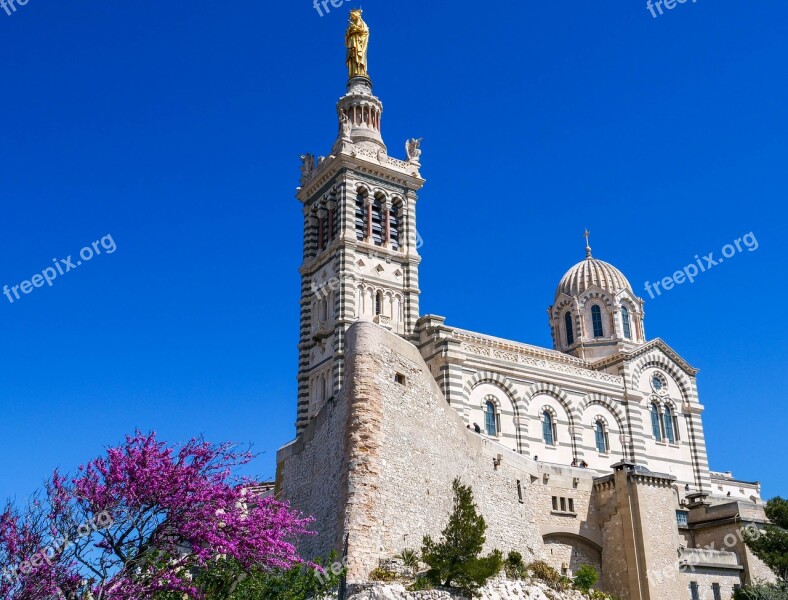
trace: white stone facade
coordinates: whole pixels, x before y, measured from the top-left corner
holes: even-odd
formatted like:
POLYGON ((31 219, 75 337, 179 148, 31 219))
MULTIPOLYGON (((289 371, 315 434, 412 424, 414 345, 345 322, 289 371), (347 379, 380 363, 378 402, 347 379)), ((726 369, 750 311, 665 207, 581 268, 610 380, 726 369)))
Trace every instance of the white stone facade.
POLYGON ((623 460, 643 465, 655 471, 674 475, 682 487, 689 485, 690 490, 709 492, 711 486, 700 414, 704 411, 697 398, 695 371, 661 340, 652 341, 593 363, 563 353, 446 327, 443 318, 429 316, 421 319, 417 326, 421 351, 449 402, 470 425, 479 424, 483 434, 514 450, 546 462, 567 465, 584 463, 590 468, 607 473, 613 464, 623 460), (485 407, 489 401, 496 407, 496 429, 488 433, 485 421, 485 407), (553 433, 550 441, 545 434, 546 412, 552 417, 553 433), (653 385, 654 378, 659 378, 662 387, 655 392, 653 385), (602 429, 602 445, 598 444, 597 427, 602 429), (659 432, 659 439, 654 434, 655 423, 659 432))
POLYGON ((552 350, 451 327, 443 317, 419 314, 417 195, 422 186, 419 141, 407 142, 408 160, 389 158, 380 130, 383 107, 365 78, 353 78, 338 105, 339 132, 329 157, 316 159, 306 154, 297 196, 303 206, 304 234, 296 439, 278 452, 277 492, 317 519, 319 535, 304 542, 307 556, 327 555, 332 549, 348 554, 350 583, 363 584, 376 566, 404 549, 419 548, 424 535, 439 536, 451 506, 451 483, 455 476, 470 484, 488 525, 487 548, 521 552, 526 559, 543 559, 569 577, 584 563, 600 571, 600 587, 624 600, 690 600, 695 585, 706 594, 719 587, 722 600, 729 600, 734 585, 771 575, 741 542, 725 543, 745 525, 759 527, 765 522, 758 484, 737 481, 728 473, 710 473, 697 388, 697 372, 661 339, 646 339, 644 304, 618 269, 593 257, 591 251, 561 278, 548 316, 554 342, 552 350))

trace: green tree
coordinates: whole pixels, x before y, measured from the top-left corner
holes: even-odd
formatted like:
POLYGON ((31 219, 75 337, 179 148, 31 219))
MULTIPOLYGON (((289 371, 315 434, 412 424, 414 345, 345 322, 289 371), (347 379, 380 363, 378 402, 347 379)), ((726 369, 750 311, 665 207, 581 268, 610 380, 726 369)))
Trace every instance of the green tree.
POLYGON ((598 573, 594 568, 588 565, 581 565, 576 574, 573 581, 575 587, 583 591, 588 592, 596 583, 598 579, 598 573))
POLYGON ((766 565, 770 567, 779 578, 784 581, 788 580, 788 501, 776 496, 766 504, 765 511, 771 523, 762 530, 756 533, 745 530, 745 541, 748 546, 766 565))
POLYGON ((483 517, 478 514, 471 488, 462 484, 458 478, 453 481, 454 502, 452 514, 439 542, 434 541, 428 536, 424 536, 422 550, 422 561, 430 567, 426 577, 434 584, 458 588, 464 592, 475 595, 481 586, 501 569, 503 561, 501 553, 497 550, 487 556, 481 556, 485 540, 486 523, 483 517))

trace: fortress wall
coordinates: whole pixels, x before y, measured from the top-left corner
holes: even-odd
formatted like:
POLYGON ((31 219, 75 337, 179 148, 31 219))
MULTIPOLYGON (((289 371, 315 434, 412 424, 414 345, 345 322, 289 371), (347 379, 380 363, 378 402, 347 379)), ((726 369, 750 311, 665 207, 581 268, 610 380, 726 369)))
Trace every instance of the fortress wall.
POLYGON ((591 471, 539 464, 469 431, 456 411, 448 405, 417 348, 374 324, 358 323, 348 331, 350 353, 348 377, 364 385, 352 399, 351 418, 368 436, 351 448, 347 522, 350 539, 349 581, 363 581, 382 559, 389 559, 405 548, 419 549, 426 534, 438 539, 452 509, 452 481, 456 476, 473 489, 475 500, 488 525, 486 550, 520 551, 526 560, 538 557, 550 558, 541 540, 544 532, 586 532, 591 504, 591 471), (552 495, 575 498, 576 518, 552 514, 552 495), (502 463, 496 470, 492 462, 500 453, 502 463), (404 385, 396 381, 396 375, 404 376, 404 385), (518 493, 517 481, 521 482, 522 502, 518 493))
POLYGON ((758 557, 743 543, 742 552, 745 558, 742 564, 745 566, 746 576, 746 583, 751 584, 761 582, 771 582, 773 583, 778 581, 776 574, 758 557))
MULTIPOLYGON (((744 542, 744 529, 748 522, 737 521, 739 522, 725 522, 700 529, 695 532, 695 543, 698 548, 707 548, 732 552, 737 556, 740 564, 746 567, 745 572, 745 583, 754 583, 758 581, 773 582, 777 580, 776 576, 764 562, 752 553, 744 542)), ((761 509, 759 520, 764 519, 765 515, 761 509)))
POLYGON ((627 558, 625 550, 624 528, 622 517, 618 509, 618 498, 615 479, 613 475, 606 477, 604 482, 599 482, 594 486, 596 503, 602 535, 602 555, 600 579, 600 588, 606 590, 622 600, 630 600, 630 594, 627 558))
POLYGON ((374 430, 374 441, 358 448, 358 460, 365 466, 350 473, 350 484, 358 497, 352 499, 348 508, 350 543, 349 581, 363 581, 382 559, 391 558, 405 548, 420 548, 424 534, 438 538, 452 508, 452 481, 456 476, 472 486, 477 503, 488 524, 488 547, 506 551, 517 548, 527 558, 541 543, 532 503, 519 503, 517 484, 518 478, 525 497, 531 484, 528 474, 504 465, 495 471, 490 453, 483 450, 481 438, 467 429, 457 414, 445 401, 417 349, 407 342, 372 324, 358 323, 348 331, 349 344, 355 356, 354 369, 348 369, 348 377, 366 382, 368 394, 352 398, 366 416, 370 433, 374 430), (404 386, 394 380, 397 373, 405 377, 404 386))
POLYGON ((645 567, 648 578, 643 583, 644 588, 648 587, 649 599, 654 600, 680 600, 688 597, 688 593, 676 575, 679 571, 678 553, 679 539, 673 507, 673 489, 671 480, 654 477, 634 476, 630 474, 629 478, 635 505, 635 530, 643 557, 641 564, 645 567))
POLYGON ((331 550, 341 551, 348 533, 351 580, 363 581, 380 560, 390 558, 405 548, 420 549, 424 534, 438 538, 452 507, 452 482, 455 476, 473 488, 475 499, 488 524, 487 549, 519 550, 527 560, 541 557, 560 570, 562 558, 543 546, 542 535, 583 535, 599 545, 601 538, 593 529, 596 520, 592 498, 592 471, 534 462, 468 430, 455 410, 447 404, 416 347, 374 324, 360 322, 348 330, 347 382, 335 399, 325 405, 300 436, 278 452, 277 493, 302 512, 315 516, 319 535, 305 539, 300 548, 305 557, 327 556, 331 550), (552 496, 573 498, 576 517, 552 512, 552 496), (502 464, 495 470, 492 460, 501 454, 502 464), (404 376, 404 386, 394 380, 397 374, 404 376))
POLYGON ((689 590, 691 583, 695 582, 698 586, 700 600, 714 600, 713 584, 719 584, 720 588, 720 596, 721 600, 732 600, 734 592, 734 585, 740 584, 740 574, 736 570, 727 571, 715 569, 696 568, 694 572, 690 573, 681 573, 680 580, 685 590, 689 590))
POLYGON ((601 588, 624 600, 686 600, 687 593, 678 577, 679 569, 678 553, 679 535, 676 527, 672 485, 674 480, 671 476, 636 471, 633 465, 619 465, 613 475, 597 480, 595 484, 595 496, 603 540, 601 588))
POLYGON ((347 383, 334 402, 327 404, 296 441, 279 451, 278 489, 294 506, 317 517, 320 535, 306 542, 303 549, 306 556, 325 555, 332 549, 340 549, 347 534, 349 584, 367 582, 371 571, 406 548, 420 549, 424 535, 438 539, 452 509, 452 480, 457 477, 472 487, 478 508, 488 524, 486 550, 520 551, 526 561, 541 557, 559 569, 565 561, 572 570, 578 566, 570 557, 570 546, 588 562, 602 565, 601 587, 627 600, 632 597, 629 589, 650 588, 649 600, 681 600, 687 594, 678 580, 678 535, 675 524, 672 480, 657 475, 643 479, 622 469, 594 485, 595 471, 536 462, 468 430, 460 416, 448 405, 418 350, 408 342, 373 323, 357 322, 347 331, 347 383), (552 496, 574 499, 575 514, 568 515, 552 509, 552 496), (670 573, 671 579, 650 587, 643 565, 650 571, 670 573), (494 457, 502 462, 495 468, 494 457))
POLYGON ((316 521, 312 528, 319 535, 304 537, 299 549, 305 558, 328 557, 332 549, 341 554, 343 536, 344 492, 343 471, 344 467, 349 394, 344 391, 334 400, 326 403, 297 439, 279 450, 277 454, 277 478, 276 492, 278 496, 291 502, 292 507, 314 517, 316 521))

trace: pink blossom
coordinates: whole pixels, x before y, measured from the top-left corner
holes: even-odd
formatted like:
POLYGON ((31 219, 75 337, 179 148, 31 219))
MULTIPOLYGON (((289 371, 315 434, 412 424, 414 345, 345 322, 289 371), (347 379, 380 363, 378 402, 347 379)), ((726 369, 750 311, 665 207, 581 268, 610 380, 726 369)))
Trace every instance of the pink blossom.
POLYGON ((247 491, 251 482, 233 477, 236 468, 252 461, 251 453, 238 451, 233 444, 214 445, 196 438, 177 448, 158 441, 154 433, 147 435, 137 432, 118 447, 109 448, 104 455, 80 467, 76 476, 70 479, 56 471, 46 487, 46 500, 20 513, 9 507, 0 517, 0 565, 14 569, 14 577, 0 581, 0 597, 9 600, 39 600, 59 593, 82 593, 89 587, 97 600, 145 600, 159 591, 178 591, 195 600, 202 597, 190 582, 189 574, 220 556, 234 559, 248 567, 289 568, 302 562, 294 545, 300 536, 308 535, 312 520, 292 511, 288 505, 273 498, 250 498, 247 491), (18 572, 19 566, 46 549, 51 558, 42 561, 29 573, 18 572))

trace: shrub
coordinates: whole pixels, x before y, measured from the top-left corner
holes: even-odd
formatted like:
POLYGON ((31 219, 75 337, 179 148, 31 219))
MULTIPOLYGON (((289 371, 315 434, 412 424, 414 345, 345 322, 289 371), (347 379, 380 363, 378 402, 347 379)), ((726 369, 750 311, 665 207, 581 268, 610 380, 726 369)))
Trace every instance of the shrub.
POLYGON ((399 556, 395 557, 401 560, 406 567, 415 568, 418 566, 419 557, 416 551, 412 549, 404 549, 399 556))
POLYGON ((587 592, 598 582, 598 573, 594 568, 588 565, 581 565, 576 574, 573 582, 575 587, 583 591, 587 592))
POLYGON ((407 587, 408 591, 419 591, 432 590, 434 586, 430 580, 426 577, 418 577, 414 582, 407 587))
POLYGON ((510 551, 504 563, 504 570, 508 579, 522 579, 528 574, 521 554, 516 551, 510 551))
MULTIPOLYGON (((338 561, 336 555, 333 551, 327 562, 317 560, 315 564, 321 566, 321 571, 309 565, 300 565, 287 570, 253 567, 249 569, 239 562, 227 559, 214 561, 196 576, 194 583, 206 597, 215 600, 284 600, 321 599, 330 597, 332 592, 338 588, 345 571, 343 563, 338 561)), ((163 591, 151 596, 156 600, 180 600, 184 597, 182 593, 163 591)))
POLYGON ((528 569, 531 573, 533 577, 551 585, 555 585, 559 583, 561 579, 561 575, 552 567, 544 561, 538 560, 540 561, 535 561, 529 564, 528 569))
POLYGON ((378 567, 376 568, 370 573, 369 578, 374 581, 387 582, 393 581, 397 579, 397 574, 389 570, 378 567))

